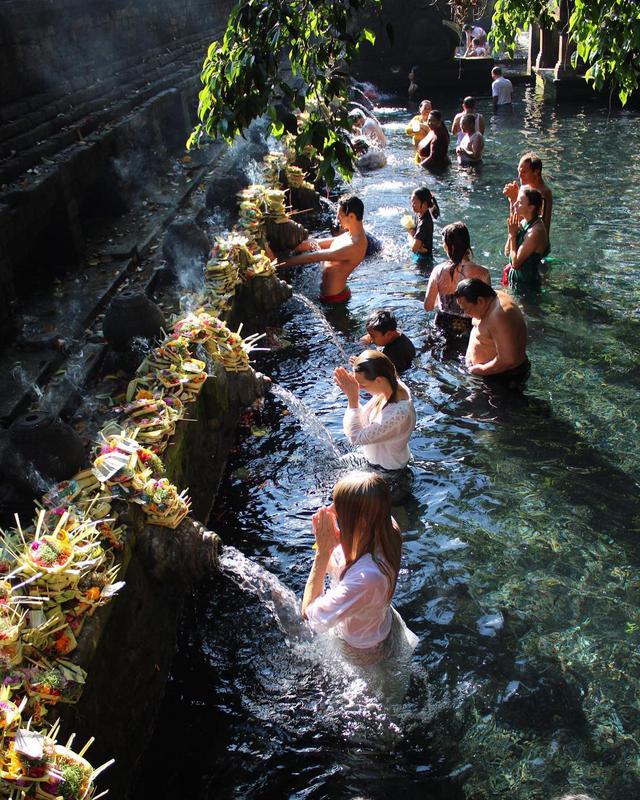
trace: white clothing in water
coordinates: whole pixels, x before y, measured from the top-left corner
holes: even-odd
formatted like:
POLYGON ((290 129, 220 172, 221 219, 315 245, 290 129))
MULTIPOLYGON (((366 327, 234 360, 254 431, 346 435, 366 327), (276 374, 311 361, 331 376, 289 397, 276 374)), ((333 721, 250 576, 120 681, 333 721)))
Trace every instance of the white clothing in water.
POLYGON ((513 86, 510 80, 501 76, 492 82, 492 96, 497 99, 497 104, 498 106, 512 103, 513 86))
POLYGON ((370 554, 365 554, 351 566, 341 580, 340 575, 346 563, 341 545, 333 549, 327 569, 331 580, 331 588, 311 603, 305 611, 311 629, 321 634, 335 627, 338 636, 354 648, 370 648, 382 642, 391 633, 392 617, 388 595, 390 586, 387 578, 370 554))
POLYGON ((361 134, 377 143, 379 146, 384 147, 387 145, 387 139, 379 123, 375 120, 369 117, 364 122, 361 129, 361 134))
POLYGON ((484 147, 484 137, 477 130, 470 134, 465 134, 463 138, 459 143, 461 147, 471 149, 473 142, 479 138, 480 144, 478 158, 473 158, 466 154, 457 155, 458 162, 462 165, 469 165, 478 164, 481 160, 484 147))
POLYGON ((372 397, 364 406, 356 409, 347 408, 343 422, 344 433, 353 445, 361 447, 365 457, 370 464, 377 465, 389 470, 405 468, 411 457, 411 452, 408 446, 408 442, 416 423, 416 415, 409 391, 401 381, 397 382, 407 393, 409 399, 396 402, 387 403, 381 411, 373 409, 376 398, 372 397))
MULTIPOLYGON (((480 114, 478 113, 473 114, 475 121, 475 131, 480 132, 479 124, 479 120, 480 114)), ((457 145, 461 144, 462 140, 466 134, 460 129, 457 133, 457 145)))

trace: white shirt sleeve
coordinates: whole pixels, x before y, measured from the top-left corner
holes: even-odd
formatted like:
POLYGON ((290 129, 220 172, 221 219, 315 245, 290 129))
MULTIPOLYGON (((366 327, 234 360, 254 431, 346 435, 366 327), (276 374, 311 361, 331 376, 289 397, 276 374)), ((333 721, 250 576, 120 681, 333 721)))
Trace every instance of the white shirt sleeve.
POLYGON ((497 84, 497 80, 492 83, 492 95, 493 97, 497 97, 499 93, 499 90, 497 84))
POLYGON ((358 446, 369 445, 388 441, 402 435, 412 423, 407 402, 389 404, 385 407, 378 422, 370 422, 367 412, 369 403, 363 408, 353 409, 348 407, 344 417, 343 426, 345 434, 353 445, 358 446))
POLYGON ((372 600, 381 592, 387 592, 387 581, 383 574, 379 572, 376 577, 369 572, 364 575, 355 564, 337 585, 328 590, 325 594, 313 601, 306 609, 306 616, 310 626, 315 632, 321 633, 329 630, 353 615, 367 610, 372 600))

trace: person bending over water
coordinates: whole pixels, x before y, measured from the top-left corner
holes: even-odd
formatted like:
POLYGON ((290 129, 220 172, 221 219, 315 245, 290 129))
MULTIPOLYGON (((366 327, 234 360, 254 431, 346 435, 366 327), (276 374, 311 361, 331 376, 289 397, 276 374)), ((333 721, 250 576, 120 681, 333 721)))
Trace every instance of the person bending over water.
POLYGON ((540 289, 541 279, 539 268, 543 258, 549 251, 549 242, 544 223, 540 215, 543 201, 541 193, 535 189, 525 186, 520 189, 507 223, 508 234, 505 246, 505 256, 509 257, 510 262, 504 270, 502 283, 516 291, 522 292, 540 289))
POLYGON ((539 191, 543 199, 543 205, 542 216, 548 236, 550 235, 550 227, 553 201, 552 192, 542 178, 542 161, 534 152, 529 152, 522 157, 518 165, 518 176, 520 184, 516 181, 506 184, 502 193, 509 199, 511 206, 515 203, 520 187, 528 186, 539 191))
POLYGON ((441 170, 447 166, 450 162, 448 151, 450 138, 447 130, 442 121, 442 115, 440 111, 434 109, 429 114, 428 118, 429 134, 418 144, 418 153, 420 157, 420 165, 430 170, 441 170))
POLYGON ((527 329, 523 314, 514 299, 504 292, 498 292, 476 277, 459 282, 454 295, 465 314, 473 317, 473 325, 466 353, 466 363, 470 373, 485 378, 489 383, 502 388, 522 391, 530 374, 530 363, 526 355, 527 329))
POLYGON ((321 239, 309 239, 301 243, 296 249, 301 254, 287 258, 275 266, 286 267, 316 263, 322 263, 323 268, 322 275, 320 300, 325 303, 334 305, 347 301, 352 294, 346 284, 349 276, 365 257, 368 245, 363 223, 364 206, 361 199, 353 195, 347 195, 338 200, 338 222, 346 231, 338 236, 321 239))
POLYGON ((352 444, 361 447, 364 455, 369 464, 388 470, 401 470, 407 465, 411 457, 408 442, 416 423, 416 415, 410 393, 405 384, 398 379, 394 364, 380 351, 367 350, 354 360, 352 373, 339 366, 334 372, 334 380, 347 397, 348 405, 344 415, 343 426, 345 434, 352 444), (360 406, 359 393, 361 389, 373 396, 364 406, 360 406))
POLYGON ((408 243, 412 251, 414 260, 420 262, 431 257, 433 253, 433 221, 440 216, 440 210, 436 199, 427 187, 420 187, 413 192, 411 198, 411 207, 415 215, 415 226, 407 232, 408 243))
POLYGON ((425 311, 437 310, 435 324, 449 334, 460 336, 467 336, 471 330, 471 317, 465 314, 456 300, 454 293, 461 280, 475 277, 490 286, 491 281, 489 270, 473 261, 469 232, 465 224, 460 221, 446 226, 442 231, 444 251, 449 260, 437 265, 431 273, 424 300, 425 311))
POLYGON ((406 335, 397 329, 397 319, 389 309, 379 309, 366 322, 367 334, 360 341, 366 345, 373 344, 382 348, 382 352, 393 364, 398 374, 410 367, 416 354, 414 345, 406 335))
POLYGON ((397 581, 400 566, 402 541, 399 529, 392 516, 389 491, 383 479, 374 473, 352 472, 338 481, 333 489, 333 506, 320 508, 311 521, 317 549, 302 599, 302 614, 314 631, 320 633, 334 630, 343 653, 353 664, 365 666, 378 663, 387 658, 394 658, 415 647, 418 638, 409 630, 391 604, 397 581), (331 587, 324 591, 325 575, 330 577, 331 587))

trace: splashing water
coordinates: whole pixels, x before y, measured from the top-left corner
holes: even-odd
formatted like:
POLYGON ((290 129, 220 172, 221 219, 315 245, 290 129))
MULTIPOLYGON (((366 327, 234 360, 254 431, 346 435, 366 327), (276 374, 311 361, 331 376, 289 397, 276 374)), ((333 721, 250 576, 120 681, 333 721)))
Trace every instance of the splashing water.
POLYGON ((279 398, 286 405, 290 412, 296 416, 300 423, 302 428, 310 434, 322 444, 324 444, 329 452, 338 459, 342 454, 328 429, 323 425, 312 410, 310 409, 291 392, 277 383, 273 383, 271 387, 271 392, 279 398))
POLYGON ((225 545, 219 560, 220 568, 238 587, 255 595, 265 607, 269 609, 280 629, 290 640, 310 640, 311 635, 301 616, 300 605, 296 595, 273 574, 245 556, 234 547, 225 545))
POLYGON ((344 362, 348 364, 349 357, 338 335, 324 315, 319 307, 312 301, 304 295, 294 292, 292 298, 296 300, 305 306, 311 311, 315 318, 319 320, 326 331, 331 341, 335 346, 344 362))

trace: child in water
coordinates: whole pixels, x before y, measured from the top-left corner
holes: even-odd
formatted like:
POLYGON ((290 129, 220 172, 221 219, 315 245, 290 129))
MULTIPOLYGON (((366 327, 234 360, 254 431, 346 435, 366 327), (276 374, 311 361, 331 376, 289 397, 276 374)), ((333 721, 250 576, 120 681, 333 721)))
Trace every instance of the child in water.
POLYGON ((420 187, 413 192, 411 198, 411 207, 415 215, 413 219, 407 215, 402 218, 402 223, 407 231, 407 240, 413 254, 413 260, 419 262, 431 259, 433 252, 433 221, 440 216, 440 210, 436 199, 427 187, 420 187))

